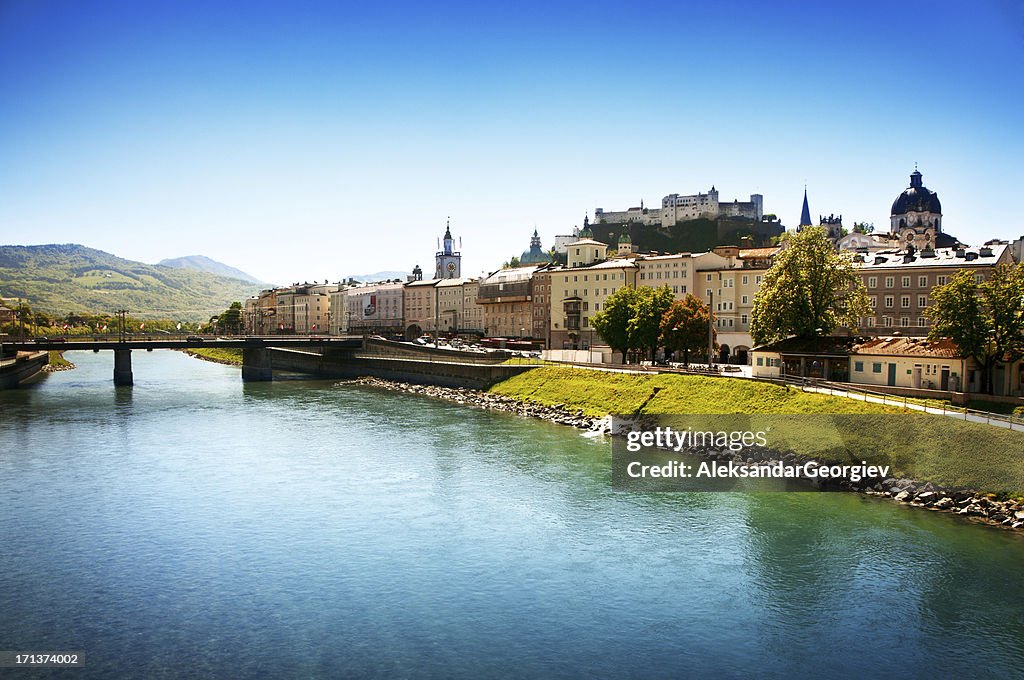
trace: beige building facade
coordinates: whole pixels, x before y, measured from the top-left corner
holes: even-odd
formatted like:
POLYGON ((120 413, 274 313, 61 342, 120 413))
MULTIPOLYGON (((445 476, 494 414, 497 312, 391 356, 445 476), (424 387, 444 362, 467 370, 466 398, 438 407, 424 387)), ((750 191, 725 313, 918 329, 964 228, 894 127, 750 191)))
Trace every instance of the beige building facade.
POLYGON ((569 267, 550 270, 550 340, 547 344, 549 349, 589 349, 596 345, 605 345, 591 325, 593 314, 601 311, 608 297, 624 286, 635 287, 638 268, 633 258, 606 259, 608 247, 604 244, 589 238, 567 245, 569 267))
POLYGON ((437 329, 436 294, 435 288, 439 280, 435 279, 413 281, 406 283, 403 288, 403 299, 405 338, 411 340, 429 333, 436 333, 437 329))
POLYGON ((541 268, 535 265, 529 265, 498 270, 480 281, 478 302, 483 311, 483 327, 484 335, 490 337, 517 338, 529 338, 534 337, 533 275, 541 268))

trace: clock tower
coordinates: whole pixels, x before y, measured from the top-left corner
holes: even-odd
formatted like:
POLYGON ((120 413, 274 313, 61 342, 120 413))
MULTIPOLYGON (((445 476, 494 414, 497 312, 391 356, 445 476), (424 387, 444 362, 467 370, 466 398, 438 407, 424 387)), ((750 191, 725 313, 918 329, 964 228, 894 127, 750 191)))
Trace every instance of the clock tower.
POLYGON ((435 256, 436 263, 435 278, 439 279, 454 278, 461 278, 461 253, 454 250, 454 240, 450 231, 450 219, 446 224, 446 230, 443 240, 443 249, 437 252, 435 256))

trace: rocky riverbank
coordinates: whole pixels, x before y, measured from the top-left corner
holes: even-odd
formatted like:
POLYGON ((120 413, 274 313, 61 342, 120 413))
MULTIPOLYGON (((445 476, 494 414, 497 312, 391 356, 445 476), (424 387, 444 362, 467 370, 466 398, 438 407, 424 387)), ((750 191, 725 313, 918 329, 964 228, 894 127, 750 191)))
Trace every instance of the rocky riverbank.
POLYGON ((597 419, 586 416, 582 410, 571 410, 566 408, 564 404, 549 406, 534 402, 525 402, 513 398, 465 388, 452 388, 390 381, 371 377, 365 377, 350 381, 351 383, 394 391, 416 394, 437 398, 472 407, 499 411, 543 419, 548 421, 581 429, 598 430, 605 419, 597 419))
MULTIPOLYGON (((902 478, 887 477, 883 479, 863 479, 857 482, 846 479, 838 479, 828 485, 833 488, 886 498, 910 506, 955 514, 975 521, 1008 529, 1024 531, 1024 499, 998 499, 996 494, 985 494, 973 489, 944 487, 931 482, 902 478)), ((782 463, 789 465, 801 465, 814 461, 809 458, 788 453, 783 455, 775 452, 736 454, 726 451, 702 451, 702 455, 709 458, 749 465, 782 463)))
POLYGON ((75 369, 76 365, 64 358, 62 352, 54 351, 49 351, 48 362, 41 370, 48 373, 71 370, 75 369))
MULTIPOLYGON (((889 499, 913 507, 954 514, 977 522, 1012 530, 1024 531, 1024 499, 998 499, 995 494, 985 494, 973 489, 960 489, 943 487, 932 483, 903 478, 863 479, 856 483, 849 480, 834 480, 835 488, 889 499)), ((609 433, 612 427, 611 418, 595 418, 585 415, 583 411, 566 408, 564 404, 547 405, 465 388, 453 388, 397 382, 368 377, 349 382, 371 387, 432 397, 467 406, 538 418, 580 429, 609 433)), ((780 454, 767 451, 760 454, 748 452, 742 455, 728 451, 706 450, 694 452, 711 460, 745 465, 782 463, 795 465, 806 463, 812 460, 793 454, 780 454)))

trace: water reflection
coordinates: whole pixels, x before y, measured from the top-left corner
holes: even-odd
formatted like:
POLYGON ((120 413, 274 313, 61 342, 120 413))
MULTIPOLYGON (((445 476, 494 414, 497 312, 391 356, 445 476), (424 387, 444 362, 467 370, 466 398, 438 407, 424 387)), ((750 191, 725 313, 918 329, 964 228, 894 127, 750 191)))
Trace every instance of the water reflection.
POLYGON ((158 351, 135 359, 136 387, 123 393, 111 385, 109 358, 85 356, 79 370, 57 375, 35 390, 0 394, 5 421, 0 429, 0 498, 5 509, 0 534, 0 647, 85 648, 91 665, 76 677, 175 675, 183 657, 203 674, 224 677, 517 676, 681 677, 691 675, 861 675, 880 668, 907 675, 945 675, 973 668, 1012 676, 1021 655, 1023 594, 1014 574, 1024 555, 1024 542, 928 514, 845 494, 624 493, 611 490, 609 444, 551 424, 329 381, 241 382, 238 370, 158 351))

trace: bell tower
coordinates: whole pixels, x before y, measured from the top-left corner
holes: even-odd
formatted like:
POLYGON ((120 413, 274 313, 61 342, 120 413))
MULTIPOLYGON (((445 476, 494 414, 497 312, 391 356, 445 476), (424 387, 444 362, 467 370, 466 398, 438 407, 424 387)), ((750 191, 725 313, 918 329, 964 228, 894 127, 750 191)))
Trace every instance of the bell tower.
POLYGON ((446 231, 443 238, 443 248, 436 253, 435 258, 436 265, 435 274, 435 279, 454 278, 461 278, 461 252, 454 250, 454 241, 450 229, 450 217, 446 222, 446 231))

